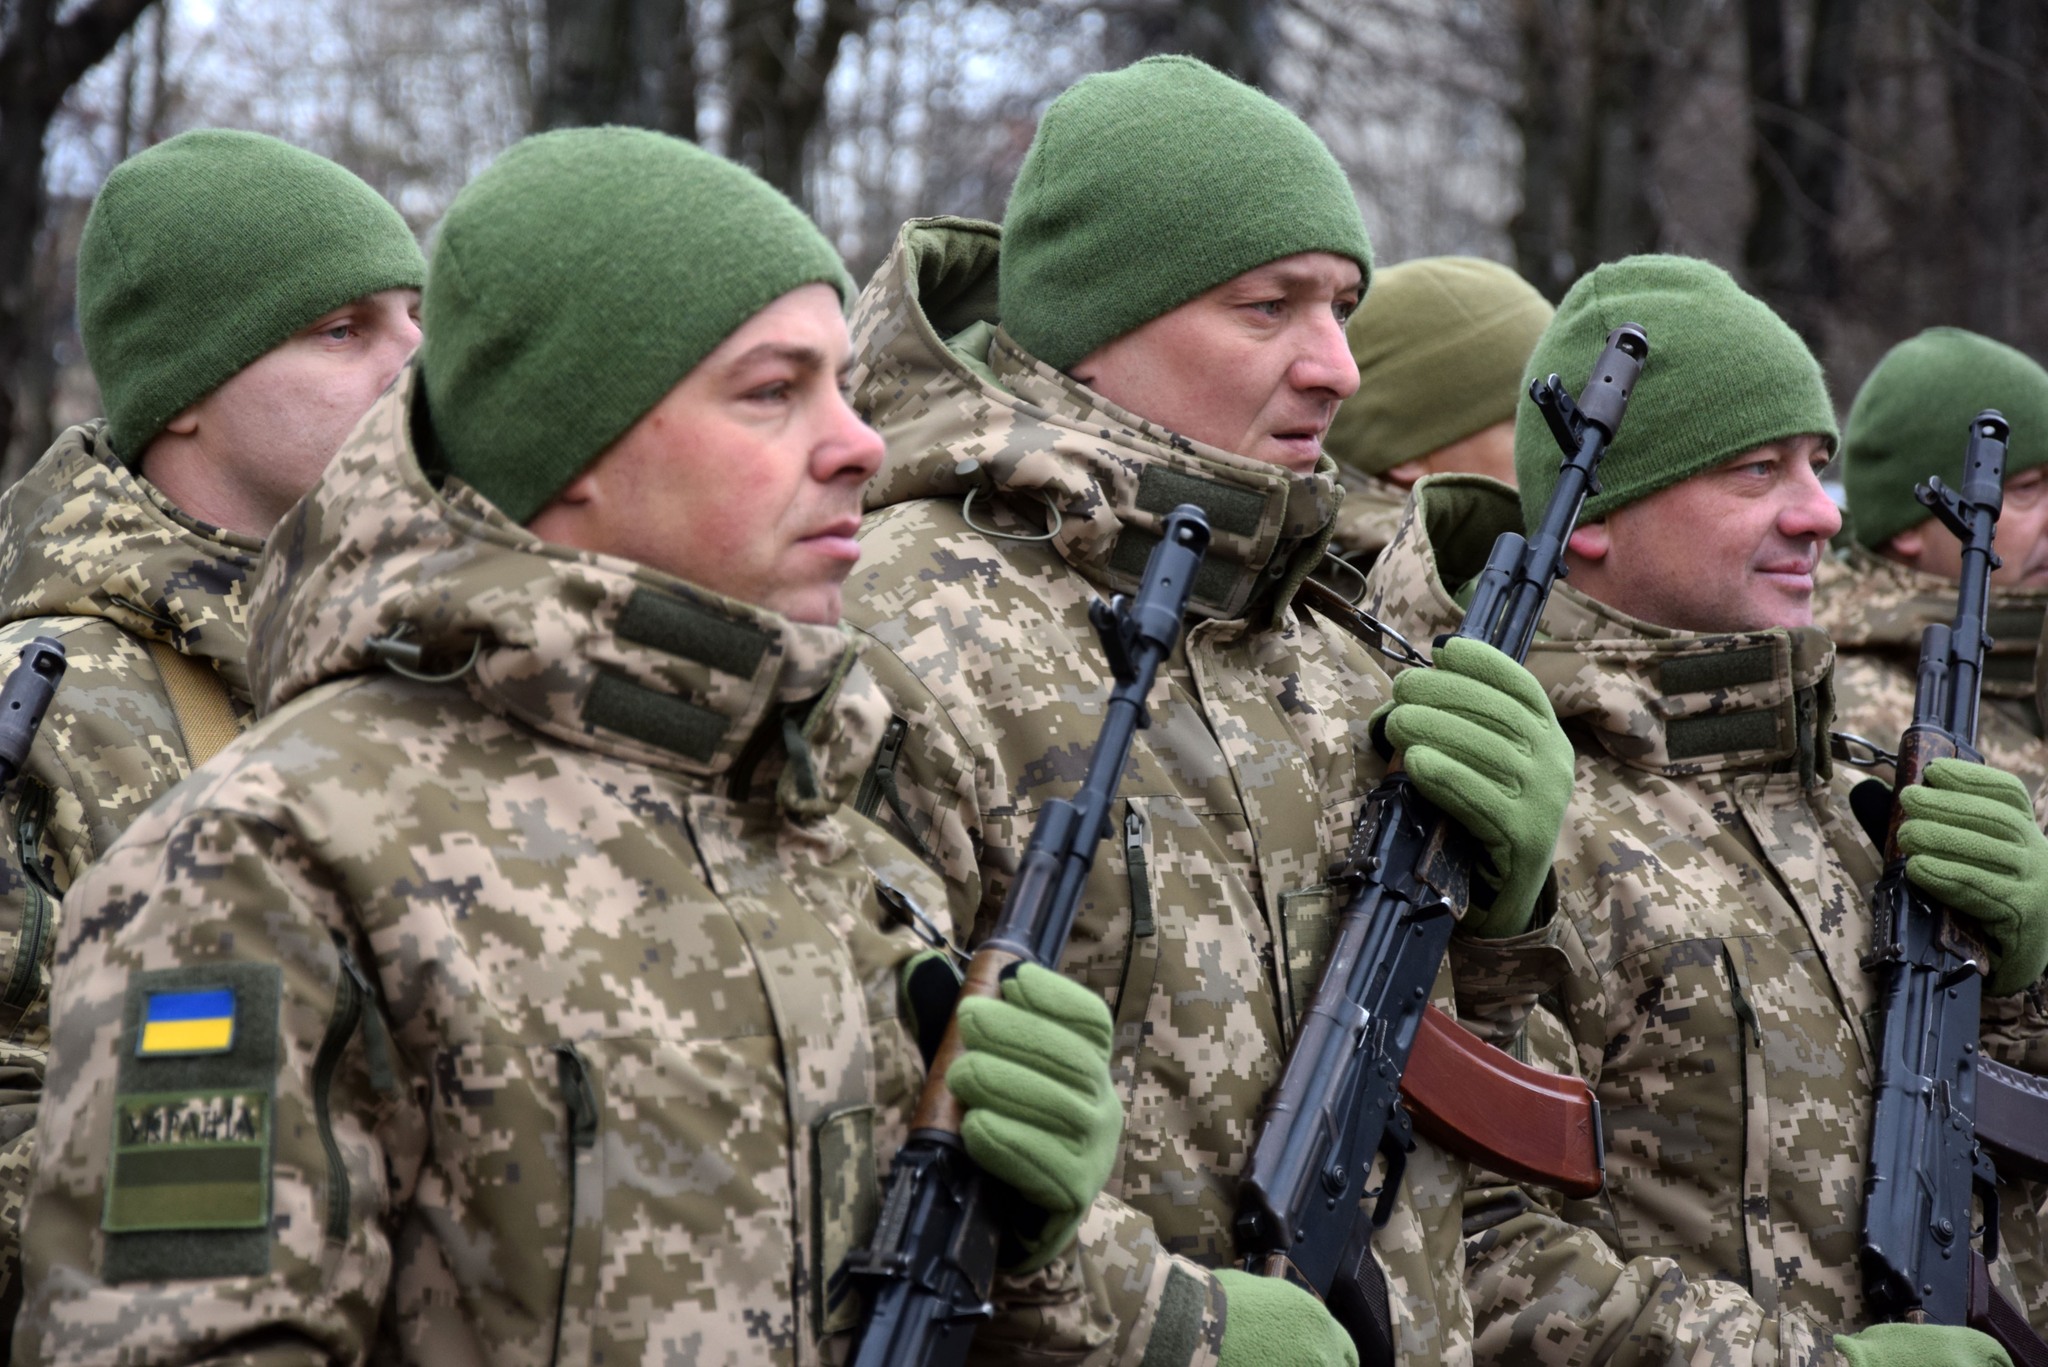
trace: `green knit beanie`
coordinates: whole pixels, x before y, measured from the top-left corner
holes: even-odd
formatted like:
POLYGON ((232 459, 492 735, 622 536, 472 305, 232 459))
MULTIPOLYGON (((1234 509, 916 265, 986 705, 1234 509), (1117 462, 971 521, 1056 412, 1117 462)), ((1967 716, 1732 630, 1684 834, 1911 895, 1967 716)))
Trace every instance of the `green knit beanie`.
POLYGON ((100 388, 112 447, 126 462, 136 460, 168 421, 281 342, 343 304, 384 289, 420 287, 426 270, 417 242, 397 211, 357 176, 325 158, 265 135, 214 128, 182 134, 125 160, 113 170, 95 200, 80 240, 77 269, 78 322, 87 358, 100 388))
POLYGON ((1355 259, 1369 278, 1371 249, 1351 185, 1327 148, 1301 119, 1258 91, 1188 57, 1151 57, 1124 69, 1085 78, 1056 99, 1042 118, 1007 205, 999 270, 1002 326, 1023 349, 1053 367, 1066 370, 1099 347, 1235 276, 1296 252, 1325 251, 1355 259))
POLYGON ((1504 265, 1473 257, 1434 257, 1381 268, 1346 331, 1360 374, 1359 391, 1340 406, 1323 445, 1340 464, 1375 476, 1516 417, 1523 367, 1555 311, 1536 289, 1504 265))
POLYGON ((2012 425, 2006 468, 2008 476, 2048 462, 2048 370, 2013 348, 1983 336, 1956 328, 1936 327, 1893 347, 1868 377, 1850 410, 1843 443, 1843 478, 1852 533, 1858 542, 1871 549, 1932 516, 1912 494, 1916 483, 1938 474, 1954 485, 1960 480, 1971 420, 1985 408, 1997 408, 2012 425))
MULTIPOLYGON (((1804 434, 1823 435, 1832 449, 1840 437, 1820 366, 1801 338, 1762 301, 1745 292, 1724 270, 1703 260, 1651 253, 1599 266, 1572 285, 1528 362, 1523 384, 1556 372, 1574 397, 1579 393, 1611 330, 1627 321, 1641 324, 1651 353, 1633 393, 1620 433, 1597 472, 1602 491, 1586 500, 1583 517, 1592 520, 1757 447, 1804 434)), ((1533 526, 1554 488, 1562 455, 1540 412, 1531 403, 1518 409, 1516 434, 1516 467, 1525 519, 1533 526)))
POLYGON ((422 454, 426 465, 461 478, 523 524, 673 388, 700 360, 761 309, 801 285, 825 282, 850 299, 853 286, 836 251, 800 209, 754 174, 685 141, 642 129, 600 127, 559 130, 527 138, 511 148, 455 198, 436 239, 425 295, 420 368, 434 450, 422 454))

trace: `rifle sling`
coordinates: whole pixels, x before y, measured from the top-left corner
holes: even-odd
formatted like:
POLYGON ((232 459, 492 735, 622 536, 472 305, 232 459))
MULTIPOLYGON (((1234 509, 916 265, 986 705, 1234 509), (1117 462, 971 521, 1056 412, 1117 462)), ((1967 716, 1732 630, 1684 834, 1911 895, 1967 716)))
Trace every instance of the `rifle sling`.
POLYGON ((2048 1080, 1986 1059, 1980 1061, 1976 1090, 1976 1133, 1980 1142, 1993 1151, 1994 1160, 2004 1174, 2048 1179, 2048 1080))
POLYGON ((1400 1088, 1417 1130, 1450 1152, 1515 1180, 1533 1182, 1581 1199, 1597 1195, 1605 1183, 1598 1102, 1583 1081, 1527 1065, 1475 1037, 1433 1005, 1425 1011, 1400 1088))

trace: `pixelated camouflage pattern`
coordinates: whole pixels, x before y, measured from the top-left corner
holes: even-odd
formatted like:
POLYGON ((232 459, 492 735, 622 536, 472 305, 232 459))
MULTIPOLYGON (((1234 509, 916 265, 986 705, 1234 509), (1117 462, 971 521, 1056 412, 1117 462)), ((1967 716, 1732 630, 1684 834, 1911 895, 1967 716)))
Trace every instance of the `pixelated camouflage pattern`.
POLYGON ((1336 475, 1345 494, 1333 526, 1332 549, 1360 568, 1368 569, 1391 540, 1407 501, 1408 490, 1379 475, 1365 473, 1339 462, 1336 475))
MULTIPOLYGON (((1825 554, 1816 573, 1815 622, 1836 642, 1836 729, 1868 738, 1893 752, 1912 715, 1922 632, 1928 625, 1950 625, 1956 612, 1956 582, 1898 563, 1858 545, 1825 554)), ((1978 742, 1987 762, 2022 778, 2039 805, 2048 801, 2048 749, 2036 687, 2044 622, 2048 617, 2048 590, 1993 589, 1987 621, 1992 646, 1987 655, 1978 742)), ((1888 783, 1895 778, 1890 765, 1870 771, 1888 783)))
MULTIPOLYGON (((1460 1005, 1472 1016, 1538 999, 1554 1004, 1604 1109, 1607 1192, 1548 1212, 1534 1195, 1475 1188, 1468 1197, 1468 1264, 1479 1360, 1504 1363, 1819 1363, 1836 1361, 1830 1333, 1866 1323, 1857 1256, 1870 1111, 1873 986, 1860 964, 1872 934, 1866 899, 1879 867, 1827 763, 1831 643, 1814 628, 1703 636, 1639 623, 1559 583, 1529 657, 1579 754, 1575 798, 1559 841, 1557 915, 1519 938, 1453 945, 1460 1005)), ((1458 620, 1452 592, 1476 574, 1497 530, 1521 524, 1515 492, 1482 476, 1438 476, 1418 485, 1418 501, 1370 577, 1369 608, 1412 639, 1426 640, 1458 620)), ((2000 1281, 2041 1322, 2039 1191, 2008 1187, 2000 1281)), ((1984 1039, 1994 1054, 2037 1069, 2048 1056, 2039 1000, 1988 1003, 1984 1039)))
POLYGON ((0 677, 15 667, 22 649, 37 635, 54 637, 66 647, 68 669, 17 783, 0 796, 0 1297, 12 1285, 17 1265, 20 1211, 34 1148, 34 1121, 48 1043, 50 962, 63 894, 91 861, 155 799, 190 772, 186 743, 146 643, 158 641, 212 665, 240 715, 250 708, 245 668, 247 587, 261 543, 191 519, 112 455, 101 421, 68 429, 0 502, 0 677))
MULTIPOLYGON (((832 799, 872 754, 887 711, 838 629, 794 625, 631 563, 539 543, 459 483, 436 495, 407 446, 410 371, 345 442, 321 484, 277 528, 254 600, 254 678, 265 719, 137 823, 75 888, 61 947, 44 1150, 30 1207, 23 1351, 33 1361, 552 1362, 818 1363, 840 1356, 852 1310, 829 1279, 847 1247, 865 1238, 883 1165, 902 1137, 923 1069, 898 1009, 897 971, 919 943, 877 898, 878 878, 936 909, 945 891, 912 855, 832 799), (103 1278, 111 1237, 100 1229, 126 994, 138 972, 227 961, 283 966, 267 1271, 150 1281, 103 1278), (682 741, 630 714, 604 726, 583 718, 603 679, 625 679, 722 727, 682 741), (347 1027, 352 963, 373 994, 365 1025, 347 1027), (579 1066, 595 1103, 588 1140, 576 1141, 579 1066), (436 683, 384 670, 387 657, 451 676, 436 683), (666 613, 667 633, 628 624, 650 602, 666 613), (323 1096, 318 1058, 339 1047, 323 1096)), ((1104 1356, 1114 1324, 1069 1258, 1000 1290, 1006 1308, 976 1343, 991 1360, 1076 1361, 1104 1356)), ((194 1257, 223 1235, 180 1234, 194 1257)))
MULTIPOLYGON (((1155 468, 1261 494, 1266 512, 1254 537, 1218 535, 1211 559, 1229 579, 1200 606, 1182 647, 1160 673, 1074 928, 1063 971, 1103 994, 1117 1015, 1116 1073, 1128 1107, 1123 1151, 1108 1190, 1149 1218, 1163 1246, 1209 1267, 1230 1262, 1235 1192, 1264 1092, 1276 1078, 1296 1013, 1313 987, 1337 912, 1323 873, 1347 844, 1359 803, 1384 769, 1366 739, 1368 717, 1390 692, 1386 677, 1356 640, 1271 601, 1290 561, 1318 552, 1334 498, 1329 466, 1309 477, 1199 446, 1138 419, 1021 352, 998 330, 986 354, 1001 387, 981 381, 941 340, 971 323, 960 305, 992 291, 996 245, 993 227, 942 219, 911 223, 854 309, 856 403, 889 441, 889 459, 868 491, 862 560, 847 588, 848 618, 872 643, 864 658, 908 731, 892 781, 907 833, 945 874, 960 934, 989 930, 1039 807, 1078 788, 1111 680, 1087 607, 1127 578, 1103 571, 1117 536, 1157 526, 1155 513, 1133 508, 1133 492, 1155 468), (1061 512, 1057 536, 1040 537, 1049 503, 1061 512), (958 476, 961 461, 977 461, 984 475, 958 476)), ((1374 1244, 1389 1280, 1402 1362, 1464 1362, 1470 1351, 1458 1260, 1461 1165, 1426 1144, 1409 1161, 1406 1199, 1374 1244)), ((892 799, 876 796, 877 816, 891 818, 892 799)))

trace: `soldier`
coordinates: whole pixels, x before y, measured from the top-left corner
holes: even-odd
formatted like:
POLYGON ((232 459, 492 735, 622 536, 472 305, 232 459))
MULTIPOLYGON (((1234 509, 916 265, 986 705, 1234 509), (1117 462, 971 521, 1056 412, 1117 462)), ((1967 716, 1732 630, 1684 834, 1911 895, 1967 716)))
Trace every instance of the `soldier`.
POLYGON ((0 670, 39 634, 63 641, 70 666, 20 780, 0 801, 0 953, 8 967, 0 1017, 0 1282, 0 1325, 12 1323, 19 1212, 34 1142, 34 1114, 47 1044, 49 971, 61 896, 86 866, 149 804, 234 735, 252 710, 246 667, 247 582, 270 526, 299 497, 419 342, 416 318, 426 264, 405 221, 363 181, 326 159, 258 134, 213 130, 182 134, 117 166, 95 202, 80 244, 77 311, 107 418, 68 430, 0 503, 0 670))
MULTIPOLYGON (((1112 1191, 1148 1219, 1161 1245, 1188 1260, 1151 1336, 1160 1367, 1198 1360, 1220 1323, 1225 1364, 1326 1362, 1351 1348, 1313 1299, 1288 1285, 1227 1270, 1236 1191, 1264 1092, 1274 1081, 1339 911, 1323 873, 1347 845, 1360 802, 1385 770, 1368 737, 1370 717, 1394 693, 1412 730, 1408 766, 1432 799, 1482 833, 1495 865, 1478 919, 1498 933, 1526 922, 1544 881, 1568 784, 1569 754, 1531 678, 1496 651, 1472 642, 1396 690, 1358 641, 1294 606, 1294 591, 1323 558, 1340 492, 1320 441, 1334 408, 1357 384, 1342 324, 1364 288, 1371 252, 1349 183, 1313 132, 1265 96, 1187 58, 1156 58, 1076 84, 1043 117, 1002 226, 939 218, 910 222, 856 307, 857 401, 889 442, 890 457, 870 489, 849 610, 894 713, 859 803, 895 823, 946 875, 959 934, 986 927, 1000 906, 1037 807, 1079 784, 1085 739, 1111 683, 1087 619, 1097 595, 1132 586, 1165 514, 1183 501, 1206 507, 1215 533, 1184 648, 1159 676, 1108 848, 1095 864, 1064 970, 1116 1006, 1116 1074, 1131 1117, 1112 1191)), ((1427 1145, 1408 1162, 1405 1199, 1374 1245, 1391 1315, 1378 1356, 1414 1364, 1469 1355, 1456 1203, 1464 1167, 1427 1145)))
POLYGON ((1324 442, 1346 492, 1336 523, 1335 548, 1361 569, 1367 569, 1391 538, 1411 487, 1426 474, 1463 471, 1514 482, 1514 418, 1522 397, 1521 370, 1554 311, 1538 291, 1507 267, 1477 257, 1420 258, 1381 269, 1345 330, 1360 375, 1358 391, 1340 406, 1324 442))
MULTIPOLYGON (((2038 803, 2048 802, 2048 749, 2034 689, 2048 585, 2048 370, 2012 348, 1961 329, 1932 328, 1893 348, 1865 382, 1849 414, 1842 454, 1851 545, 1825 559, 1817 576, 1815 618, 1837 645, 1836 716, 1838 727, 1892 749, 1911 718, 1922 630, 1953 617, 1961 543, 1913 497, 1914 485, 1938 474, 1954 485, 1960 479, 1969 421, 1985 408, 1999 408, 2012 424, 2003 505, 1995 543, 2004 564, 1992 572, 1992 650, 1986 660, 1979 743, 1988 761, 2027 781, 2038 803)), ((1877 771, 1889 783, 1890 766, 1877 771)))
MULTIPOLYGON (((1460 1004, 1480 1016, 1541 998, 1557 1008, 1605 1111, 1607 1192, 1555 1216, 1514 1189, 1474 1190, 1466 1209, 1478 1359, 1504 1363, 1929 1364, 2005 1362, 1988 1340, 1965 1329, 1867 1324, 1857 1253, 1871 1109, 1874 987, 1863 966, 1878 859, 1832 779, 1827 738, 1832 646, 1811 623, 1812 569, 1840 519, 1817 477, 1838 438, 1820 369, 1798 336, 1716 266, 1680 257, 1640 256, 1600 267, 1574 285, 1528 364, 1531 377, 1557 371, 1576 392, 1607 331, 1628 320, 1645 326, 1653 351, 1579 527, 1528 667, 1545 685, 1579 757, 1574 802, 1558 848, 1556 915, 1520 936, 1453 945, 1460 1004)), ((2048 1063, 2036 982, 2048 953, 2048 850, 2016 778, 1982 766, 1941 761, 1911 795, 1900 836, 1914 881, 1981 925, 2000 952, 1983 1015, 1985 1044, 2011 1063, 2048 1063)), ((1478 572, 1495 533, 1540 510, 1555 480, 1556 445, 1533 408, 1517 421, 1519 494, 1474 475, 1431 477, 1369 580, 1368 608, 1419 640, 1457 620, 1456 590, 1478 572)), ((2038 1194, 2008 1203, 2000 1278, 2039 1277, 2038 1194)))
MULTIPOLYGON (((866 762, 887 716, 836 623, 864 484, 882 447, 843 399, 848 282, 837 254, 800 212, 751 174, 682 142, 642 130, 585 128, 527 139, 462 192, 440 229, 425 299, 431 344, 348 438, 323 480, 276 528, 253 596, 251 682, 265 720, 132 826, 74 889, 62 939, 45 1136, 30 1213, 23 1334, 31 1360, 821 1363, 859 1309, 834 1270, 874 1223, 880 1166, 902 1136, 923 1068, 899 999, 898 973, 922 943, 894 908, 943 897, 929 871, 838 801, 841 774, 866 762), (167 1113, 229 1137, 196 1145, 167 1113)), ((1110 1313, 1065 1250, 1113 1155, 1120 1114, 1107 1071, 1111 1021, 1099 1002, 1047 971, 1027 967, 997 1000, 965 1008, 966 1058, 948 1080, 968 1106, 968 1150, 1044 1213, 1019 1226, 1000 1316, 975 1347, 1074 1358, 1109 1346, 1110 1313)))

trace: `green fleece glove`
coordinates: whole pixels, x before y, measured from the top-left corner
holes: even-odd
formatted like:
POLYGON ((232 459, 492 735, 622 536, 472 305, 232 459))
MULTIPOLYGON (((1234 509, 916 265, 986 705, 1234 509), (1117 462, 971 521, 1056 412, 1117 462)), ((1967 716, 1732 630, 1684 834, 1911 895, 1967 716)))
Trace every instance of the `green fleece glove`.
POLYGON ((1349 1335, 1314 1296, 1289 1282, 1230 1268, 1214 1272, 1227 1297, 1225 1329, 1217 1363, 1222 1367, 1358 1367, 1357 1353, 1349 1335))
POLYGON ((1960 1327, 1911 1324, 1882 1324, 1849 1336, 1835 1335, 1834 1345, 1852 1367, 2014 1367, 2006 1352, 1990 1337, 1974 1330, 1960 1327))
POLYGON ((1026 1273, 1045 1266, 1065 1249, 1112 1171, 1124 1115, 1108 1069, 1115 1026, 1105 1004, 1097 994, 1038 965, 1024 964, 1002 983, 1003 999, 961 999, 956 1012, 965 1053, 947 1070, 946 1085, 967 1109, 960 1131, 969 1155, 987 1172, 1047 1214, 1038 1231, 1016 1231, 1026 1253, 1007 1270, 1026 1273))
POLYGON ((1491 908, 1471 907, 1462 923, 1468 933, 1484 938, 1510 937, 1527 929, 1553 860, 1557 838, 1573 791, 1574 754, 1539 683, 1527 670, 1484 642, 1454 637, 1435 651, 1435 669, 1407 669, 1394 682, 1394 704, 1385 716, 1385 733, 1424 796, 1477 837, 1492 860, 1495 894, 1491 908))
POLYGON ((1923 783, 1905 790, 1899 798, 1905 817, 1898 829, 1899 849, 1907 855, 1906 876, 1923 891, 1976 922, 1990 943, 1994 961, 1985 992, 2001 997, 2025 990, 2048 969, 2048 838, 2035 823, 2030 798, 2018 778, 1986 765, 1945 758, 1928 765, 1923 783))

